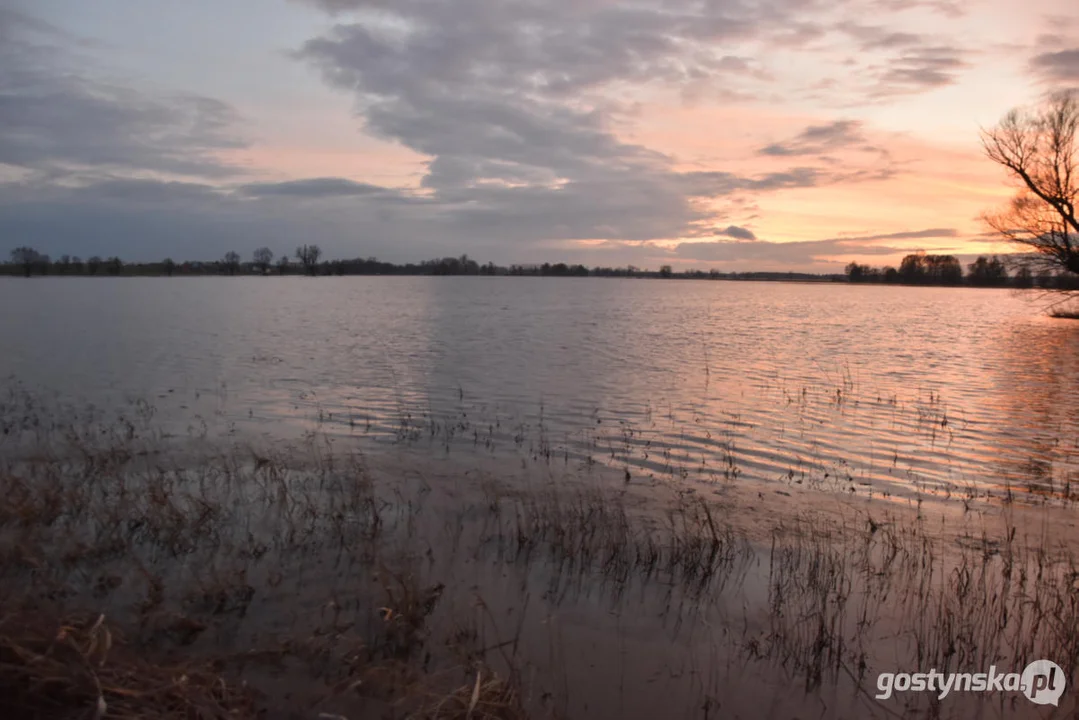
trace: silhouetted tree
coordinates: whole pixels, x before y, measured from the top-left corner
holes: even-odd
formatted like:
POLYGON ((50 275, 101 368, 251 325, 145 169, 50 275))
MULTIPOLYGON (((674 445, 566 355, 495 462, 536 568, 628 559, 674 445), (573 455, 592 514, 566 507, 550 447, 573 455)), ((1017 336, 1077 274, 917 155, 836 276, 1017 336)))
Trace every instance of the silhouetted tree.
POLYGON ((957 285, 962 282, 963 274, 961 264, 953 255, 926 255, 924 259, 926 272, 926 281, 931 284, 952 285, 957 285))
POLYGON ((229 275, 235 275, 239 268, 241 259, 239 254, 233 251, 230 251, 226 253, 222 262, 225 270, 229 275))
POLYGON ((124 264, 120 258, 113 256, 108 259, 105 264, 108 273, 111 275, 117 276, 121 274, 124 264))
POLYGON ((277 265, 279 274, 284 275, 288 271, 290 263, 288 255, 282 255, 278 260, 277 265))
POLYGON ((175 262, 171 258, 167 258, 163 261, 162 266, 164 271, 167 276, 171 277, 175 270, 175 262))
POLYGON ((103 261, 101 257, 96 255, 90 257, 87 261, 87 269, 90 275, 96 275, 103 264, 103 261))
POLYGON ((274 256, 273 252, 268 247, 262 247, 255 250, 253 254, 253 259, 254 263, 259 269, 264 276, 268 271, 274 256))
POLYGON ((296 249, 295 255, 309 275, 315 275, 317 267, 318 260, 321 255, 321 250, 318 245, 310 245, 304 244, 296 249))
POLYGON ((1029 289, 1034 287, 1034 278, 1030 268, 1024 265, 1018 268, 1013 280, 1014 286, 1020 289, 1029 289))
POLYGON ((462 274, 474 275, 478 275, 480 271, 479 263, 469 258, 468 254, 462 254, 459 260, 460 264, 460 270, 462 274))
POLYGON ((855 262, 851 262, 844 268, 849 281, 853 283, 875 281, 879 281, 881 272, 867 265, 859 264, 855 262))
POLYGON ((1008 274, 1005 265, 995 254, 991 259, 981 256, 968 265, 968 280, 972 285, 985 287, 1006 285, 1008 278, 1008 274))
POLYGON ((16 265, 21 266, 25 277, 30 277, 34 270, 38 268, 42 259, 42 255, 36 249, 26 246, 21 246, 14 249, 10 252, 11 262, 16 265))
POLYGON ((672 267, 669 265, 662 265, 659 270, 659 274, 661 278, 670 278, 673 273, 672 267))
POLYGON ((925 281, 926 273, 925 252, 918 252, 904 257, 898 271, 899 280, 904 283, 911 284, 920 284, 925 281))
POLYGON ((1069 271, 1061 270, 1053 275, 1050 287, 1056 290, 1071 292, 1079 290, 1079 276, 1069 271))
POLYGON ((420 266, 425 273, 435 275, 479 275, 481 271, 479 264, 465 255, 458 257, 447 257, 425 261, 420 266))
POLYGON ((998 234, 1031 254, 1025 259, 1037 269, 1062 270, 1075 275, 1079 274, 1079 222, 1075 207, 1079 199, 1079 168, 1077 164, 1077 142, 1079 134, 1079 96, 1073 91, 1054 94, 1039 110, 1012 109, 993 130, 982 132, 983 149, 989 158, 1004 168, 1020 189, 1005 211, 983 217, 990 227, 998 234))

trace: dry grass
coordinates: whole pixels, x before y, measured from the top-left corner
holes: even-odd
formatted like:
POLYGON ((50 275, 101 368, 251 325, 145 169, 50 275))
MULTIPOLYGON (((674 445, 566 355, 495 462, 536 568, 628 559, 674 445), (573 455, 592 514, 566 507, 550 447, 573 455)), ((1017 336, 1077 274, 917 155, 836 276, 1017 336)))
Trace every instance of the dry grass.
POLYGON ((110 627, 103 615, 95 619, 72 617, 61 622, 41 611, 9 614, 0 623, 0 693, 7 718, 150 718, 156 720, 220 720, 258 717, 257 694, 249 687, 228 682, 217 662, 153 664, 126 646, 120 634, 110 627))
MULTIPOLYGON (((91 413, 62 423, 46 422, 30 397, 2 407, 0 444, 10 451, 0 456, 0 623, 0 704, 19 717, 253 718, 282 698, 265 699, 243 680, 253 664, 257 683, 272 694, 276 676, 300 673, 309 680, 288 682, 293 710, 343 703, 354 709, 373 705, 411 711, 418 717, 458 717, 457 666, 430 667, 430 620, 444 586, 429 582, 392 551, 393 538, 407 537, 419 503, 396 486, 380 497, 360 455, 335 453, 326 439, 310 435, 297 444, 266 451, 201 444, 197 456, 146 450, 146 445, 168 447, 152 429, 91 413), (322 610, 289 619, 291 602, 319 597, 322 610), (304 578, 310 568, 331 560, 338 568, 311 587, 304 578), (255 610, 261 600, 276 610, 255 610)), ((462 717, 525 717, 512 684, 486 669, 475 697, 469 696, 462 717)))
POLYGON ((416 720, 524 720, 528 717, 522 706, 518 691, 512 684, 491 673, 485 674, 481 668, 476 674, 474 682, 463 686, 436 701, 429 702, 407 717, 416 720))
MULTIPOLYGON (((771 548, 754 547, 718 507, 691 493, 655 494, 644 504, 622 487, 552 485, 522 490, 488 484, 458 499, 455 507, 427 503, 430 488, 377 484, 360 455, 340 454, 317 435, 272 452, 213 446, 196 458, 146 451, 135 426, 49 425, 23 406, 18 417, 0 415, 8 448, 34 448, 32 453, 6 453, 0 470, 0 699, 20 717, 250 718, 268 703, 255 691, 273 692, 281 674, 309 687, 290 698, 293 710, 354 719, 386 711, 399 718, 522 718, 549 710, 524 688, 521 626, 504 639, 488 606, 478 599, 465 622, 445 605, 456 577, 470 562, 507 570, 542 570, 544 611, 553 614, 573 587, 589 587, 619 599, 630 586, 664 599, 655 609, 660 623, 686 609, 724 627, 725 654, 797 675, 810 693, 850 680, 859 686, 881 670, 932 667, 942 671, 1023 664, 1036 656, 1052 658, 1072 677, 1079 664, 1079 564, 1074 549, 1053 542, 1049 533, 969 536, 949 546, 919 523, 899 524, 862 516, 843 526, 794 513, 773 523, 771 548), (753 567, 764 567, 766 598, 734 621, 707 613, 724 598, 738 598, 753 567)), ((573 678, 574 692, 588 695, 588 680, 573 678)), ((523 586, 517 604, 528 606, 529 590, 523 586)))

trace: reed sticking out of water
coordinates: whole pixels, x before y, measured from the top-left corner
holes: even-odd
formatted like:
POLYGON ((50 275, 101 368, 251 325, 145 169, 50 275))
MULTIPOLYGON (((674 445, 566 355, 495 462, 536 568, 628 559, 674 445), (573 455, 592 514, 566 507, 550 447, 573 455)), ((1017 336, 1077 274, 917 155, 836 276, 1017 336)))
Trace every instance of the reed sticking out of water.
MULTIPOLYGON (((103 433, 26 421, 38 450, 3 462, 0 471, 0 698, 20 716, 38 713, 91 717, 254 717, 258 707, 287 700, 273 695, 282 677, 304 676, 307 687, 289 684, 292 706, 329 716, 387 710, 414 718, 512 718, 553 714, 557 679, 527 681, 521 628, 533 594, 522 580, 517 629, 506 639, 488 605, 478 597, 464 617, 446 606, 445 595, 470 594, 455 584, 469 566, 518 569, 524 579, 539 568, 547 586, 540 602, 552 614, 574 589, 589 588, 618 603, 630 588, 666 597, 663 620, 686 612, 725 624, 724 653, 800 676, 807 694, 848 681, 860 688, 875 671, 894 670, 897 657, 911 667, 952 671, 1052 658, 1072 677, 1079 662, 1079 564, 1072 548, 1054 545, 1045 534, 1030 542, 1013 528, 1000 536, 965 536, 958 545, 937 537, 921 523, 858 518, 839 525, 796 514, 774 520, 768 551, 748 541, 733 515, 691 492, 634 496, 623 484, 524 488, 488 483, 433 502, 431 486, 377 482, 360 455, 341 455, 318 435, 274 452, 216 446, 196 457, 147 450, 125 426, 103 433), (716 610, 724 599, 737 598, 763 566, 763 596, 738 619, 716 610)), ((928 709, 916 704, 907 710, 915 717, 928 709)))

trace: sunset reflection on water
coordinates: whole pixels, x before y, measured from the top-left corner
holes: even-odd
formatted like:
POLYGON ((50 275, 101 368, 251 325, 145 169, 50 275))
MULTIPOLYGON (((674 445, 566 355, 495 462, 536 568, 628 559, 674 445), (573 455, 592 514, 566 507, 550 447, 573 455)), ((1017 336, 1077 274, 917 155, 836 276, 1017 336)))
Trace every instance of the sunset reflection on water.
POLYGON ((195 417, 211 433, 289 438, 312 428, 370 443, 404 442, 422 452, 458 451, 561 464, 606 463, 638 474, 694 479, 810 484, 836 491, 904 496, 916 491, 959 496, 1011 492, 1023 495, 1067 493, 1079 467, 1076 388, 1079 377, 1079 324, 1043 317, 1037 307, 1006 291, 771 283, 493 278, 294 278, 72 279, 0 284, 2 304, 25 309, 2 315, 0 332, 22 339, 0 358, 0 372, 29 386, 108 407, 142 396, 154 404, 157 419, 184 433, 195 417))

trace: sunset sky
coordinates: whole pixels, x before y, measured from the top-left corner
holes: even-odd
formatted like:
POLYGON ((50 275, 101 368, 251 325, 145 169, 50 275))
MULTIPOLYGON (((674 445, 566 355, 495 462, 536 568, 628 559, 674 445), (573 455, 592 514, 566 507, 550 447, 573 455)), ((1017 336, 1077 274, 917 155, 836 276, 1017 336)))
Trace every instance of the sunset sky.
POLYGON ((988 237, 977 217, 1012 194, 1001 171, 981 157, 978 133, 1014 106, 1035 102, 1050 90, 1079 86, 1079 3, 1068 0, 453 0, 0 0, 0 252, 26 244, 53 255, 118 255, 129 260, 212 259, 266 245, 279 254, 315 241, 329 258, 374 256, 396 262, 467 253, 485 263, 541 262, 834 272, 851 260, 889 265, 914 248, 968 255, 1006 250, 988 237))

